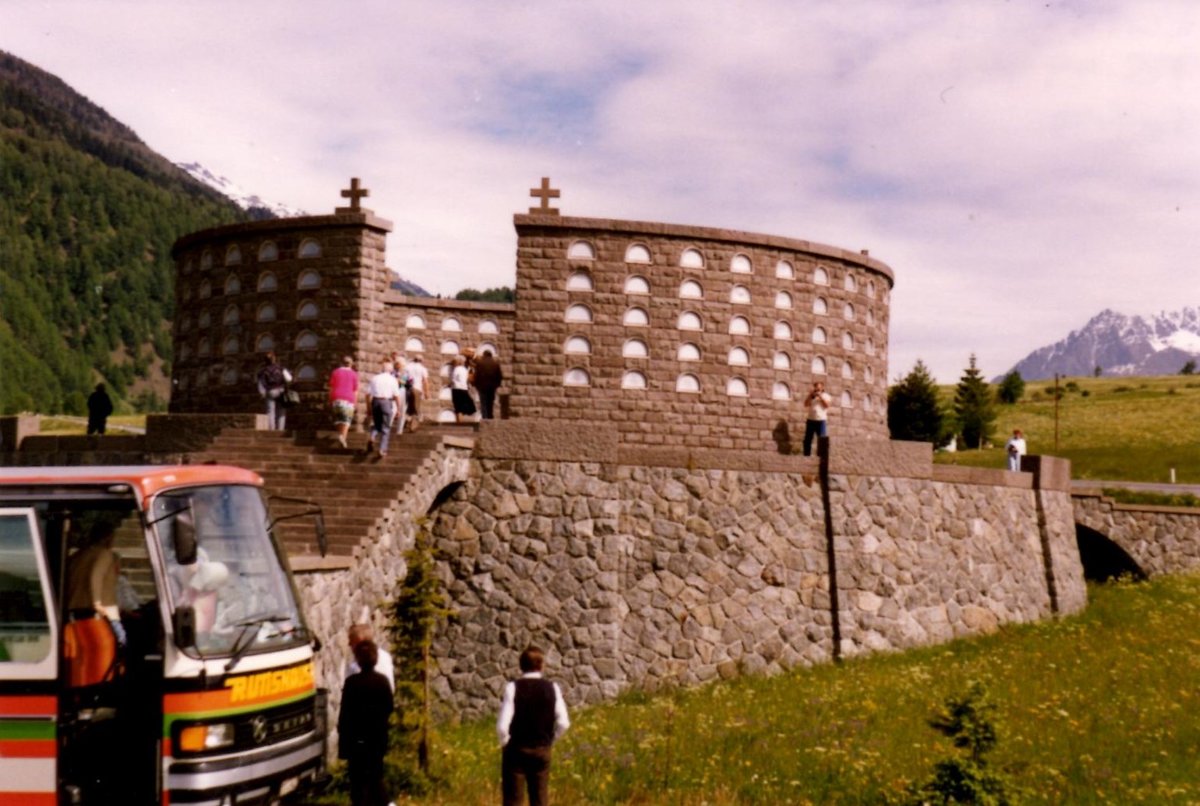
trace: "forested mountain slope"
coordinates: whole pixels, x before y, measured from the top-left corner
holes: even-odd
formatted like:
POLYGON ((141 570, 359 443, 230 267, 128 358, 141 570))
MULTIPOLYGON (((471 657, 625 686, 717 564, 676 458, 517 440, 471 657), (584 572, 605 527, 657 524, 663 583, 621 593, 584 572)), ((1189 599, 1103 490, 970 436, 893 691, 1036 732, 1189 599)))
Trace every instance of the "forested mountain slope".
POLYGON ((83 413, 85 398, 97 381, 106 381, 118 400, 146 409, 165 399, 171 349, 169 322, 173 314, 173 271, 168 250, 183 233, 246 217, 235 204, 192 179, 143 143, 129 129, 55 77, 0 50, 0 412, 83 413))

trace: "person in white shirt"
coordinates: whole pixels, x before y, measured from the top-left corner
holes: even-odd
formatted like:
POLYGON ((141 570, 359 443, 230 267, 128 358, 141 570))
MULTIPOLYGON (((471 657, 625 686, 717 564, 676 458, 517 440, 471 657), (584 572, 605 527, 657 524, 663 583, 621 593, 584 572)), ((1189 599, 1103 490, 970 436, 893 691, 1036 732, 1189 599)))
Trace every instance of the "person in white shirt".
POLYGON ((428 370, 424 365, 420 355, 414 357, 407 367, 410 376, 412 380, 412 394, 408 400, 409 408, 409 430, 414 432, 418 429, 420 418, 420 406, 422 401, 428 397, 429 391, 428 381, 429 375, 428 370))
POLYGON ((467 367, 466 359, 462 354, 454 357, 454 364, 451 374, 451 386, 452 402, 456 417, 456 421, 460 423, 466 418, 473 417, 476 413, 476 408, 469 390, 469 371, 467 367))
MULTIPOLYGON (((374 641, 373 627, 368 623, 359 623, 351 626, 348 631, 348 641, 351 652, 351 656, 346 665, 344 675, 346 679, 362 670, 354 655, 354 648, 359 644, 365 641, 374 641)), ((392 658, 389 652, 381 647, 377 647, 377 660, 374 671, 382 674, 386 677, 393 692, 395 691, 394 666, 392 658)))
POLYGON ((497 724, 497 734, 502 748, 502 794, 504 806, 515 806, 521 802, 521 790, 526 789, 530 806, 543 806, 548 803, 548 782, 552 744, 571 726, 567 710, 559 685, 543 678, 544 653, 537 647, 529 646, 521 654, 519 660, 521 677, 506 684, 497 724))
POLYGON ((1014 429, 1012 437, 1008 441, 1006 445, 1007 457, 1007 468, 1011 471, 1020 471, 1021 457, 1025 455, 1027 451, 1027 447, 1026 442, 1020 429, 1014 429))
POLYGON ((366 450, 369 454, 375 447, 376 440, 379 439, 378 449, 381 456, 387 456, 392 421, 398 404, 403 406, 403 396, 394 372, 394 365, 390 362, 384 362, 382 371, 371 378, 366 389, 368 407, 372 417, 372 426, 366 450))
POLYGON ((827 437, 827 424, 828 410, 832 403, 832 397, 824 391, 824 383, 816 382, 806 399, 807 415, 803 445, 803 452, 804 456, 810 456, 814 437, 827 437))

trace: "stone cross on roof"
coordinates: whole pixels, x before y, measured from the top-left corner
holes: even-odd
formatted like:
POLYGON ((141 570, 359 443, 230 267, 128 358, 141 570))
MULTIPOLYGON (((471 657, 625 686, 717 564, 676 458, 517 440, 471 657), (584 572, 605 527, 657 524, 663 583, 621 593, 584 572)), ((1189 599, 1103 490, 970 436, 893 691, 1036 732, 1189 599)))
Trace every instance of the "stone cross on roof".
POLYGON ((360 181, 358 177, 353 177, 350 184, 350 188, 341 190, 340 195, 351 200, 349 208, 338 208, 341 209, 348 209, 351 211, 357 211, 361 210, 360 199, 369 196, 369 191, 365 188, 360 188, 360 181))
POLYGON ((539 207, 530 207, 528 212, 532 215, 559 215, 560 211, 556 208, 550 208, 549 203, 550 198, 560 198, 560 189, 551 189, 549 177, 543 177, 541 180, 541 186, 530 190, 530 197, 540 198, 541 203, 539 207))

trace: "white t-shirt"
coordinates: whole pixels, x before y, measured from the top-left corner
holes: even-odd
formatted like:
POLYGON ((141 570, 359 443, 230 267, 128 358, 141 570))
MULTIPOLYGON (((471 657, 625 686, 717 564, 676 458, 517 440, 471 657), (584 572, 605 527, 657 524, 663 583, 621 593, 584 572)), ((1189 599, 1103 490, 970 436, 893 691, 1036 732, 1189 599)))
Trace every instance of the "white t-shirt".
POLYGON ((453 369, 451 375, 452 389, 468 390, 468 368, 464 365, 456 365, 453 369))
POLYGON ((372 377, 368 385, 367 393, 371 398, 382 399, 394 399, 400 396, 401 392, 399 384, 396 378, 393 374, 385 372, 382 372, 372 377))
POLYGON ((1025 456, 1027 449, 1026 440, 1021 437, 1013 437, 1008 441, 1007 446, 1008 453, 1018 456, 1025 456))
POLYGON ((422 362, 413 361, 405 366, 412 380, 414 389, 424 395, 427 384, 428 374, 428 370, 422 362))
POLYGON ((827 421, 828 408, 832 405, 832 398, 827 392, 822 392, 808 401, 807 415, 807 419, 815 421, 827 421))
MULTIPOLYGON (((377 662, 373 670, 386 676, 393 693, 395 689, 394 672, 394 666, 392 658, 390 654, 387 650, 380 648, 377 651, 377 662)), ((361 671, 361 669, 357 661, 352 655, 346 666, 344 675, 346 678, 361 671)))

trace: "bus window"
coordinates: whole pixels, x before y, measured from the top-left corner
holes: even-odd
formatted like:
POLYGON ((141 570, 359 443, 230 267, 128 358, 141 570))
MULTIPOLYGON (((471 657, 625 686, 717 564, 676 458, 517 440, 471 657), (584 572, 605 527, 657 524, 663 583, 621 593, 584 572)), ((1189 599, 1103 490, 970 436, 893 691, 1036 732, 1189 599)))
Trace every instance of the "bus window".
POLYGON ((9 677, 13 668, 6 665, 21 666, 30 673, 10 675, 18 677, 54 677, 57 671, 53 650, 54 640, 48 605, 48 588, 39 571, 39 552, 32 510, 0 509, 0 664, 5 664, 0 675, 9 677))
POLYGON ((170 581, 170 603, 173 611, 190 606, 194 612, 195 646, 182 648, 210 658, 304 643, 307 639, 294 594, 267 528, 267 512, 258 489, 244 486, 212 486, 159 496, 154 505, 154 516, 166 576, 170 581), (170 514, 187 511, 194 525, 196 542, 195 562, 183 564, 176 559, 174 533, 177 517, 170 514))

